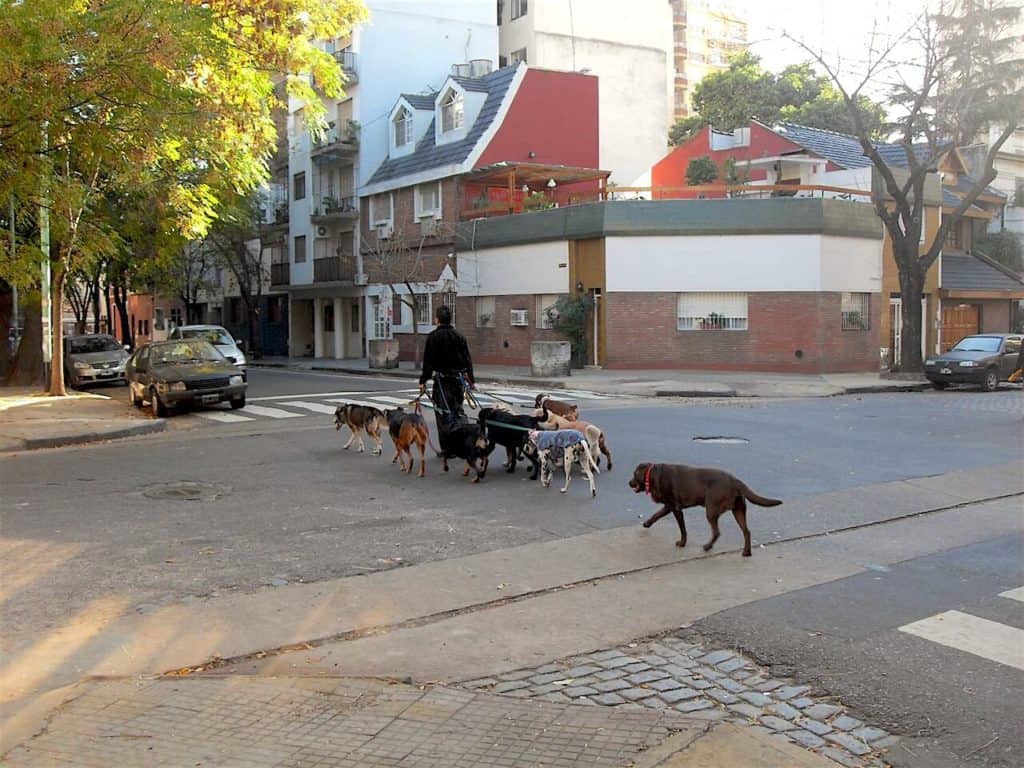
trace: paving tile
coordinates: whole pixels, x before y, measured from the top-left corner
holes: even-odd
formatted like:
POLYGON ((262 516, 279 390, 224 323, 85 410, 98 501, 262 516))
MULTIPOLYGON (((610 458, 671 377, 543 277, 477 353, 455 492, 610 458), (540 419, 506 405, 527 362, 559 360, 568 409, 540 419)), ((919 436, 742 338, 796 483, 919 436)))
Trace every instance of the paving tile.
POLYGON ((625 667, 638 662, 637 660, 631 657, 625 656, 619 656, 597 661, 597 665, 607 670, 617 669, 621 667, 625 667))
POLYGON ((656 691, 645 688, 635 688, 629 688, 618 691, 619 695, 629 701, 638 701, 642 699, 656 695, 656 691))
POLYGON ((568 678, 581 678, 601 671, 601 668, 595 665, 585 664, 573 666, 565 670, 565 676, 568 678))
POLYGON ((784 686, 784 682, 774 679, 768 679, 755 686, 756 690, 760 692, 769 692, 784 686))
POLYGON ((600 693, 599 691, 589 686, 571 686, 563 689, 563 693, 567 696, 574 699, 584 696, 587 696, 600 693))
POLYGON ((735 680, 726 678, 716 682, 722 688, 732 693, 737 694, 743 692, 748 691, 749 687, 735 680))
POLYGON ((612 670, 603 670, 594 674, 593 677, 600 681, 604 681, 624 678, 626 674, 622 669, 614 669, 612 670))
POLYGON ((557 673, 553 673, 541 674, 533 676, 528 679, 531 685, 544 685, 555 682, 555 681, 564 679, 564 675, 559 672, 557 673))
POLYGON ((644 655, 639 657, 641 661, 653 667, 657 667, 667 663, 669 661, 662 656, 653 653, 644 655))
POLYGON ((797 709, 785 703, 778 703, 769 706, 768 710, 773 713, 788 720, 793 720, 801 715, 801 712, 797 709))
POLYGON ((678 711, 688 713, 710 708, 714 706, 712 702, 703 698, 686 701, 682 701, 676 704, 674 708, 678 711))
POLYGON ((714 684, 705 680, 699 678, 695 678, 686 682, 687 684, 696 689, 701 690, 707 690, 715 686, 714 684))
POLYGON ((748 663, 744 660, 740 658, 733 658, 721 663, 717 665, 717 668, 723 672, 728 673, 732 673, 747 667, 748 663))
POLYGON ((762 709, 749 704, 741 702, 729 706, 729 710, 738 714, 747 719, 756 719, 762 715, 764 711, 762 709))
POLYGON ((788 701, 788 700, 804 694, 810 690, 810 686, 803 685, 805 686, 789 686, 776 690, 772 692, 773 697, 781 701, 788 701))
POLYGON ((871 748, 858 739, 847 733, 833 732, 825 736, 826 739, 841 746, 854 755, 861 756, 871 753, 871 748))
POLYGON ((707 654, 699 658, 700 662, 705 665, 714 666, 734 657, 735 655, 732 651, 724 650, 718 650, 707 654))
POLYGON ((499 677, 501 681, 516 681, 525 679, 531 677, 537 673, 531 669, 521 669, 500 674, 499 677))
POLYGON ((773 700, 765 694, 754 691, 751 691, 739 694, 739 697, 748 703, 760 707, 765 707, 773 703, 773 700))
POLYGON ((704 692, 706 696, 711 698, 720 703, 725 705, 739 703, 739 698, 730 692, 719 689, 711 689, 704 692))
POLYGON ((648 670, 629 675, 626 679, 635 685, 639 685, 667 678, 668 674, 662 671, 648 669, 648 670))
POLYGON ((787 735, 794 741, 802 746, 812 749, 821 747, 827 743, 818 736, 808 731, 801 729, 787 732, 787 735))
POLYGON ((808 717, 818 720, 825 720, 830 717, 841 712, 842 708, 838 706, 829 704, 820 703, 804 709, 803 714, 808 717))
POLYGON ((798 709, 802 709, 811 706, 815 703, 813 699, 806 697, 800 697, 789 700, 788 704, 798 709))
POLYGON ((612 680, 595 683, 592 687, 603 693, 611 692, 626 689, 631 687, 629 683, 621 679, 619 680, 612 680))
POLYGON ((761 723, 775 731, 785 731, 792 730, 796 728, 792 723, 781 718, 771 715, 763 715, 759 718, 761 723))
POLYGON ((683 687, 683 683, 673 678, 666 678, 664 679, 654 681, 648 684, 648 687, 657 691, 667 691, 683 687))
POLYGON ((608 692, 610 693, 604 693, 594 697, 591 700, 595 703, 604 706, 613 706, 625 703, 625 699, 618 695, 619 694, 608 692))
POLYGON ((862 721, 847 715, 841 715, 830 722, 833 728, 843 731, 851 731, 864 725, 862 721))
POLYGON ((858 758, 843 750, 827 747, 821 750, 821 754, 838 763, 846 768, 861 768, 862 764, 858 758))
POLYGON ((472 680, 460 684, 465 688, 474 689, 489 687, 498 683, 497 678, 480 678, 482 679, 472 680))
POLYGON ((526 680, 513 680, 500 683, 489 691, 493 693, 500 694, 509 693, 516 690, 528 688, 529 684, 526 680))
POLYGON ((678 689, 662 692, 658 694, 660 698, 670 704, 674 704, 681 701, 693 699, 702 695, 697 691, 690 688, 680 688, 678 689))
POLYGON ((872 744, 890 735, 886 730, 873 727, 868 726, 852 730, 852 735, 856 738, 866 743, 872 744))
POLYGON ((812 719, 801 718, 795 721, 799 726, 817 735, 822 736, 833 731, 832 727, 826 723, 812 719))
POLYGON ((894 735, 890 735, 872 743, 871 746, 876 749, 882 750, 891 748, 899 742, 899 737, 894 735))

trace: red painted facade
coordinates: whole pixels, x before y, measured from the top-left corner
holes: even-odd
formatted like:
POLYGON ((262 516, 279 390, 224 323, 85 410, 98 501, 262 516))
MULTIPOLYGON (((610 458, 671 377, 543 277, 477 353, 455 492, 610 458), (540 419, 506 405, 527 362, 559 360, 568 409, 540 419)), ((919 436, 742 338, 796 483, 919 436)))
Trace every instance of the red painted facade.
MULTIPOLYGON (((710 156, 720 170, 718 183, 724 183, 724 162, 731 157, 739 164, 743 161, 805 151, 803 147, 785 138, 756 122, 750 122, 750 145, 724 150, 710 150, 711 128, 705 127, 687 142, 678 146, 664 158, 652 167, 651 180, 652 187, 686 187, 686 171, 691 160, 704 156, 710 156)), ((656 199, 679 198, 696 198, 698 193, 681 190, 675 191, 666 190, 662 192, 655 191, 652 196, 656 199)), ((748 174, 751 182, 766 179, 766 171, 752 168, 748 174)), ((725 196, 704 192, 705 197, 725 196)), ((836 167, 829 163, 829 171, 836 167)))

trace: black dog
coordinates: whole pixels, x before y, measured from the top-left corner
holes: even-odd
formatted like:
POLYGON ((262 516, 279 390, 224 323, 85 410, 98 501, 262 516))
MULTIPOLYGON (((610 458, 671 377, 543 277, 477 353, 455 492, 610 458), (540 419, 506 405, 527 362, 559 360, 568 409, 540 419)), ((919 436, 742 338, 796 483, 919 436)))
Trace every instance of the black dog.
POLYGON ((478 483, 485 475, 493 445, 489 445, 483 430, 478 423, 472 421, 452 420, 439 432, 439 438, 443 471, 449 472, 448 458, 460 458, 466 460, 466 467, 462 476, 468 476, 471 470, 475 472, 474 483, 478 483))
POLYGON ((505 466, 508 473, 514 473, 520 454, 532 464, 531 479, 537 480, 540 464, 536 453, 525 454, 524 449, 528 442, 528 431, 541 429, 539 424, 547 420, 548 414, 545 408, 542 417, 514 414, 504 409, 491 407, 480 409, 479 422, 491 451, 498 445, 505 447, 507 458, 505 466))

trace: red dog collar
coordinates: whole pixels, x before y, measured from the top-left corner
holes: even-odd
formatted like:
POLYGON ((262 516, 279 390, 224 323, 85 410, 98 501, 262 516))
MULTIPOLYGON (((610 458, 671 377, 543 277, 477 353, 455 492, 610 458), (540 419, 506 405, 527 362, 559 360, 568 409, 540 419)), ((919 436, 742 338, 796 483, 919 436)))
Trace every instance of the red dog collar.
POLYGON ((644 485, 646 494, 650 496, 651 490, 651 485, 650 483, 651 473, 655 465, 651 464, 648 468, 645 474, 644 485))

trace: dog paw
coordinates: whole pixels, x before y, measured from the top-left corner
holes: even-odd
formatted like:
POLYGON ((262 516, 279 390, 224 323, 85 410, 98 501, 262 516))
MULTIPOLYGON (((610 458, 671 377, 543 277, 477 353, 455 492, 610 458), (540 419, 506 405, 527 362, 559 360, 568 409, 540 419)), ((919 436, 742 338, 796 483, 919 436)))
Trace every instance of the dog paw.
POLYGON ((675 543, 675 547, 684 548, 686 545, 686 540, 680 540, 675 543))
POLYGON ((712 546, 713 545, 707 544, 702 547, 703 551, 707 552, 711 550, 712 546))
POLYGON ((648 521, 646 521, 642 523, 642 527, 646 529, 648 529, 651 527, 651 523, 648 521))
POLYGON ((596 490, 595 490, 593 491, 592 492, 592 498, 596 498, 597 492, 596 494, 596 490))
POLYGON ((743 557, 751 557, 751 551, 749 550, 744 550, 742 554, 743 557))

